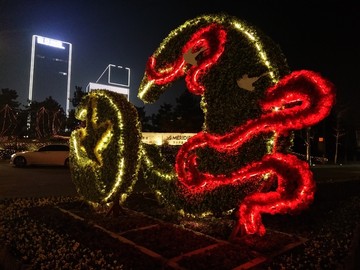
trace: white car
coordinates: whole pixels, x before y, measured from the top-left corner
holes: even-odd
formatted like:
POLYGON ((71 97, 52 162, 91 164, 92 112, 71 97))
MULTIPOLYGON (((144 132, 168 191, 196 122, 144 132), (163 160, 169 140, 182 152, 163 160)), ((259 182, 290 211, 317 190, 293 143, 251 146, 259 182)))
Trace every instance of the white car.
POLYGON ((51 144, 40 148, 36 151, 27 151, 17 152, 12 155, 10 160, 10 164, 14 165, 16 167, 24 167, 30 165, 53 165, 64 166, 69 167, 69 146, 60 144, 51 144))

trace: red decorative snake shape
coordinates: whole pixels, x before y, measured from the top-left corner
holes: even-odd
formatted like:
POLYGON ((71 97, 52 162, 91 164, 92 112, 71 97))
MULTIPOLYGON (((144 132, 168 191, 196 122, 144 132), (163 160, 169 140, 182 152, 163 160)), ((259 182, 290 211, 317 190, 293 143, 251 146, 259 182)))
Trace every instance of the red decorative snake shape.
MULTIPOLYGON (((180 185, 193 194, 216 189, 220 186, 241 184, 263 178, 270 185, 277 180, 276 190, 272 191, 263 187, 257 192, 247 195, 239 206, 239 213, 238 227, 233 233, 240 228, 249 234, 255 234, 263 235, 266 231, 261 219, 261 214, 289 213, 302 210, 308 207, 314 198, 315 186, 309 166, 306 162, 300 160, 294 155, 277 152, 276 141, 279 136, 286 136, 291 130, 299 130, 316 124, 322 120, 328 115, 335 100, 332 84, 313 71, 301 70, 292 73, 284 77, 275 85, 266 90, 265 97, 260 103, 263 113, 259 118, 249 120, 244 124, 223 135, 212 134, 204 131, 197 134, 191 138, 182 146, 177 155, 175 167, 180 185), (265 155, 261 160, 253 162, 235 171, 230 175, 214 175, 210 173, 198 171, 197 163, 198 159, 196 151, 201 148, 210 147, 220 152, 229 153, 235 151, 240 152, 242 146, 257 136, 264 134, 274 135, 274 141, 272 153, 265 155)), ((146 89, 154 85, 163 86, 184 75, 189 91, 197 95, 203 95, 206 90, 204 85, 200 83, 212 65, 216 63, 224 51, 227 37, 227 31, 219 24, 213 23, 195 32, 187 43, 183 46, 180 57, 170 64, 156 63, 156 55, 150 58, 147 65, 144 83, 146 89), (188 65, 183 56, 190 52, 194 54, 200 51, 203 55, 197 60, 196 65, 188 65)), ((145 90, 143 97, 147 98, 145 90)))
POLYGON ((201 192, 205 189, 213 189, 221 185, 232 184, 239 182, 251 181, 252 178, 270 174, 272 179, 276 176, 278 185, 275 191, 264 193, 260 192, 251 194, 246 197, 239 207, 240 225, 249 234, 257 233, 261 235, 265 234, 265 228, 261 221, 261 214, 266 213, 274 214, 279 213, 287 213, 304 209, 313 201, 315 186, 308 164, 293 155, 276 152, 276 144, 273 148, 273 153, 264 156, 261 161, 254 162, 234 172, 230 176, 209 174, 198 171, 197 164, 196 150, 205 147, 211 147, 220 152, 229 152, 240 148, 254 137, 263 133, 272 133, 276 136, 285 135, 292 130, 297 130, 314 125, 326 117, 330 111, 334 100, 334 94, 330 83, 314 72, 302 70, 294 72, 280 80, 277 84, 266 91, 266 98, 260 103, 264 114, 257 119, 250 120, 243 125, 236 127, 233 131, 222 136, 201 132, 189 139, 178 152, 175 165, 179 181, 194 193, 201 192))
POLYGON ((203 28, 202 28, 194 34, 192 38, 186 43, 182 49, 182 55, 183 55, 189 52, 195 53, 196 51, 203 50, 204 60, 200 61, 199 62, 198 66, 192 66, 187 70, 187 63, 183 57, 179 58, 173 63, 167 67, 162 69, 162 71, 157 71, 156 64, 156 59, 154 56, 150 57, 146 67, 147 79, 157 85, 164 85, 186 74, 186 80, 189 91, 196 95, 200 95, 204 93, 205 87, 201 84, 199 82, 200 77, 206 74, 210 67, 216 63, 218 59, 224 51, 224 44, 226 40, 226 31, 220 26, 216 24, 212 24, 203 28), (217 38, 215 39, 208 38, 214 34, 217 38), (210 39, 211 41, 211 47, 210 44, 210 39))

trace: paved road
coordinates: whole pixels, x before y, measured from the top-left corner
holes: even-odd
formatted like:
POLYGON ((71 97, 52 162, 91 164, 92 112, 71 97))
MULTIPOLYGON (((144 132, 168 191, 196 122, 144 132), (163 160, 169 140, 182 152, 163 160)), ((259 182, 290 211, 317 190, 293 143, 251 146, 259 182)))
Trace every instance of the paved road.
POLYGON ((38 167, 16 168, 9 164, 9 161, 0 160, 0 199, 4 198, 27 197, 36 197, 59 196, 72 196, 77 194, 76 190, 71 178, 69 169, 62 167, 38 167))
MULTIPOLYGON (((25 197, 36 197, 59 196, 72 196, 77 194, 76 189, 72 181, 69 169, 62 167, 38 167, 16 168, 10 165, 8 161, 0 160, 0 199, 4 198, 25 197)), ((320 165, 311 168, 313 172, 316 182, 334 182, 352 180, 356 179, 360 181, 360 165, 346 165, 342 166, 324 165, 320 165)))

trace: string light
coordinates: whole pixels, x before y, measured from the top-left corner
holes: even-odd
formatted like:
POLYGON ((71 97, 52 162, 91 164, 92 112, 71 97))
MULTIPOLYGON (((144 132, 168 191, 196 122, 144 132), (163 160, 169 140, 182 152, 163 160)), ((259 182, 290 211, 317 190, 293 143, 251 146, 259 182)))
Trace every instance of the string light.
MULTIPOLYGON (((306 163, 291 155, 279 153, 278 144, 279 137, 287 137, 292 130, 297 130, 314 125, 326 117, 329 113, 335 98, 332 85, 315 72, 305 70, 293 72, 285 77, 279 77, 278 67, 272 65, 264 46, 254 30, 238 20, 224 16, 203 16, 187 22, 183 25, 171 32, 148 62, 143 80, 139 90, 139 97, 146 102, 151 102, 163 91, 165 86, 169 85, 178 78, 184 76, 190 92, 199 95, 211 90, 211 84, 205 85, 202 82, 211 67, 215 67, 225 50, 229 31, 235 30, 252 45, 257 52, 257 61, 268 70, 264 74, 271 79, 272 85, 265 90, 265 97, 259 102, 262 113, 259 117, 253 118, 221 135, 209 132, 207 128, 209 100, 202 98, 202 107, 204 111, 205 119, 204 131, 200 132, 188 140, 181 148, 176 157, 175 169, 180 186, 178 195, 187 197, 183 194, 203 194, 217 189, 221 186, 260 182, 266 182, 260 185, 259 191, 247 195, 239 206, 239 226, 247 233, 256 233, 262 235, 266 232, 261 220, 261 214, 289 213, 304 209, 312 202, 315 188, 311 173, 306 163), (199 164, 198 150, 208 148, 230 155, 240 154, 243 146, 261 135, 267 135, 267 152, 261 160, 251 161, 246 165, 228 174, 215 174, 197 169, 199 164), (164 54, 172 40, 187 29, 198 25, 198 29, 193 33, 173 62, 167 62, 163 60, 157 64, 157 58, 164 54), (264 190, 264 185, 271 186, 271 181, 277 181, 277 187, 275 191, 264 190), (200 52, 202 57, 195 57, 195 63, 187 54, 200 52), (186 58, 191 59, 192 66, 187 65, 186 58)), ((158 174, 165 181, 166 177, 158 174)))
POLYGON ((137 174, 139 167, 140 153, 139 155, 140 131, 140 127, 138 122, 136 109, 121 95, 105 90, 93 90, 87 95, 86 99, 82 101, 77 110, 76 117, 81 120, 86 122, 86 126, 73 131, 70 138, 70 149, 71 172, 72 178, 77 188, 78 193, 83 196, 89 201, 97 203, 105 203, 111 201, 119 193, 121 201, 125 200, 132 189, 137 179, 137 174))
MULTIPOLYGON (((140 134, 137 117, 126 111, 131 111, 135 108, 129 103, 106 91, 94 91, 90 93, 87 102, 81 105, 77 117, 87 121, 87 126, 71 133, 71 160, 73 164, 72 173, 80 193, 92 201, 108 202, 116 194, 121 194, 121 200, 125 200, 132 191, 141 159, 148 171, 159 179, 161 183, 151 182, 155 194, 169 201, 174 199, 165 196, 178 196, 179 200, 187 203, 195 198, 196 203, 200 203, 206 196, 210 196, 223 187, 252 187, 244 190, 238 196, 244 199, 237 206, 238 222, 233 234, 239 231, 251 234, 264 235, 266 231, 261 218, 261 214, 282 214, 300 211, 308 207, 314 199, 315 185, 308 164, 293 155, 280 152, 280 138, 288 136, 291 131, 305 128, 316 124, 328 115, 335 100, 333 85, 315 72, 304 70, 293 72, 285 76, 278 60, 275 65, 255 29, 232 17, 206 15, 188 21, 170 33, 146 64, 145 74, 141 83, 138 96, 145 102, 154 102, 166 87, 179 78, 185 77, 187 88, 194 94, 202 96, 202 107, 205 117, 204 130, 189 139, 177 153, 174 169, 162 170, 159 163, 154 162, 144 146, 140 146, 140 134), (241 46, 236 44, 236 48, 250 51, 256 65, 255 76, 244 73, 239 75, 248 79, 247 84, 239 83, 239 78, 234 76, 232 83, 239 86, 238 91, 251 90, 251 95, 260 92, 264 94, 258 102, 260 112, 220 134, 211 131, 208 125, 216 107, 208 105, 212 102, 218 102, 218 96, 209 96, 213 83, 224 83, 223 96, 227 95, 226 88, 227 82, 223 82, 215 75, 207 76, 213 70, 222 73, 233 70, 226 64, 222 63, 224 70, 218 67, 234 40, 240 40, 241 46), (209 149, 227 156, 241 155, 246 145, 261 137, 266 138, 264 155, 256 160, 250 160, 244 165, 226 173, 213 173, 209 170, 199 169, 201 161, 199 154, 200 150, 209 149), (187 29, 191 29, 184 39, 179 38, 180 45, 173 41, 184 33, 187 29), (262 83, 256 84, 259 78, 267 78, 262 83), (165 192, 170 186, 176 190, 165 192), (116 169, 108 168, 114 164, 116 169), (249 85, 249 89, 241 89, 249 85)), ((179 213, 188 214, 181 206, 177 205, 179 213)), ((229 205, 222 208, 234 209, 235 205, 229 205)), ((217 118, 217 125, 224 119, 217 118)), ((240 55, 238 61, 246 61, 240 55)), ((211 211, 203 211, 204 216, 211 211)), ((253 66, 245 66, 252 70, 253 66)), ((234 107, 233 113, 238 115, 234 107)))

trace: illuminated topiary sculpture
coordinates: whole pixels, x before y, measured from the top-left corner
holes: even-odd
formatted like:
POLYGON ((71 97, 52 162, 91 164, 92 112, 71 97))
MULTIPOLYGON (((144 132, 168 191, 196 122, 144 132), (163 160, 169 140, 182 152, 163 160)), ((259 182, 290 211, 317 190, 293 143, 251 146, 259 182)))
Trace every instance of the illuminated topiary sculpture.
POLYGON ((89 93, 81 102, 76 111, 76 118, 84 122, 85 126, 73 131, 70 138, 70 168, 73 181, 77 188, 78 193, 91 202, 98 203, 105 203, 115 201, 124 201, 136 183, 140 157, 139 152, 139 144, 141 139, 140 126, 136 109, 123 95, 114 93, 106 90, 97 90, 89 93))
POLYGON ((208 16, 204 15, 189 21, 172 31, 150 58, 139 91, 139 97, 146 102, 153 102, 176 80, 184 76, 189 91, 202 97, 202 107, 205 117, 204 130, 188 140, 178 152, 175 165, 177 181, 173 184, 173 175, 165 168, 164 172, 148 160, 146 165, 153 165, 153 173, 149 172, 149 183, 164 199, 188 212, 196 213, 204 210, 216 211, 216 206, 223 211, 238 208, 239 222, 232 235, 236 235, 240 227, 244 233, 264 235, 265 229, 261 220, 261 214, 293 213, 307 208, 313 200, 315 187, 308 164, 287 153, 291 142, 289 138, 291 131, 306 128, 319 122, 329 114, 335 97, 332 85, 316 73, 304 70, 290 73, 284 57, 277 45, 259 30, 242 21, 228 15, 208 16), (177 198, 173 199, 170 194, 177 194, 177 198))
POLYGON ((238 232, 263 235, 266 231, 261 218, 261 214, 282 214, 298 212, 308 207, 314 199, 315 185, 308 164, 287 152, 291 146, 291 132, 317 124, 329 114, 335 98, 332 85, 315 72, 305 70, 290 72, 284 56, 278 46, 258 29, 234 17, 223 14, 209 16, 205 15, 188 21, 170 33, 148 61, 138 95, 144 102, 154 102, 175 80, 185 77, 187 87, 191 93, 202 96, 201 106, 205 117, 203 130, 188 140, 178 151, 174 165, 162 157, 156 146, 140 144, 140 127, 134 106, 116 94, 103 91, 93 91, 81 103, 77 118, 86 121, 86 127, 73 132, 71 136, 71 172, 79 193, 92 202, 107 202, 115 198, 123 201, 131 191, 136 180, 140 159, 144 180, 162 201, 184 213, 199 215, 210 213, 217 214, 236 209, 239 218, 231 237, 237 236, 238 232))

